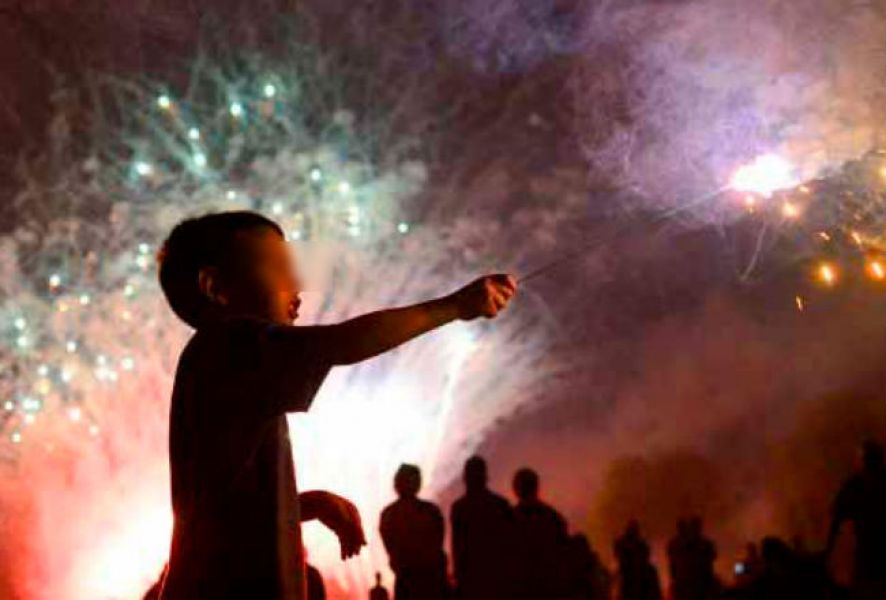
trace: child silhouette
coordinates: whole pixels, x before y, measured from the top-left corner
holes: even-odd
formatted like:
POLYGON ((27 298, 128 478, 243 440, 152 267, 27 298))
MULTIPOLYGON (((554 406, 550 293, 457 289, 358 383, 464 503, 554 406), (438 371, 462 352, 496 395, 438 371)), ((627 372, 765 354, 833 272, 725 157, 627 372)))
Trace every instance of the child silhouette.
POLYGON ((169 443, 174 525, 169 561, 160 597, 165 600, 238 598, 302 600, 306 597, 305 570, 299 523, 316 518, 338 535, 343 559, 356 555, 365 543, 359 512, 350 501, 326 491, 297 492, 286 413, 307 410, 331 367, 364 361, 451 321, 496 316, 508 303, 517 288, 513 278, 504 274, 482 277, 450 295, 416 305, 377 311, 334 325, 294 326, 300 303, 300 284, 284 235, 276 223, 254 212, 239 211, 207 215, 183 221, 173 229, 158 255, 160 283, 172 311, 196 331, 180 355, 171 399, 169 443))

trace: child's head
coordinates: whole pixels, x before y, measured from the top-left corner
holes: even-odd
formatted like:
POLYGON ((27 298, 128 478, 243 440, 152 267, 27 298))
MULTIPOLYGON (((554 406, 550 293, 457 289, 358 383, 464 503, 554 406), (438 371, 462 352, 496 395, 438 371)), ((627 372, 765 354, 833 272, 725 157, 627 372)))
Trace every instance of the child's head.
POLYGON ((258 317, 282 324, 291 323, 298 315, 300 285, 296 277, 289 247, 279 226, 262 215, 246 211, 211 214, 183 221, 174 228, 158 254, 160 284, 173 311, 195 329, 213 317, 223 315, 240 315, 258 317))

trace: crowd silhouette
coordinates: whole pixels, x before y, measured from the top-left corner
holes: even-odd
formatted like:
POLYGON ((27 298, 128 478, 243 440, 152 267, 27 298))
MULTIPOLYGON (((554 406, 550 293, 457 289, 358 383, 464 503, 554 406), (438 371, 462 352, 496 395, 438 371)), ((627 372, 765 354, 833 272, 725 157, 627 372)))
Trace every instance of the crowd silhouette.
MULTIPOLYGON (((718 578, 714 567, 717 556, 716 544, 706 536, 700 516, 681 518, 666 548, 669 586, 665 591, 639 522, 631 519, 612 547, 616 563, 616 573, 609 572, 583 533, 570 534, 564 517, 541 498, 539 474, 528 468, 520 468, 513 477, 514 504, 488 488, 487 464, 479 455, 469 458, 463 468, 464 494, 453 503, 450 514, 452 562, 451 576, 444 545, 446 523, 439 506, 420 498, 421 472, 416 465, 402 464, 393 478, 397 499, 382 511, 379 528, 395 579, 392 595, 384 586, 379 572, 368 600, 664 600, 886 600, 886 470, 882 445, 866 441, 861 448, 861 468, 842 485, 834 501, 826 548, 811 553, 798 538, 789 543, 773 535, 747 544, 743 557, 735 566, 735 579, 727 584, 718 578), (843 525, 851 524, 855 541, 852 581, 838 585, 829 575, 828 563, 843 525)), ((320 572, 308 566, 308 600, 322 600, 326 597, 320 572)), ((144 598, 156 598, 157 585, 144 598)))
MULTIPOLYGON (((716 574, 717 545, 706 536, 701 516, 689 515, 680 519, 666 548, 668 585, 665 590, 638 520, 630 521, 612 546, 617 568, 614 574, 607 569, 583 533, 570 534, 564 516, 541 498, 539 474, 528 468, 520 468, 513 477, 514 505, 488 487, 487 462, 477 455, 468 459, 463 468, 464 494, 453 503, 450 515, 452 561, 451 580, 447 575, 442 511, 434 504, 418 498, 422 476, 415 465, 402 465, 394 478, 398 499, 382 511, 380 529, 395 577, 393 599, 516 600, 715 600, 764 600, 807 599, 886 600, 886 472, 882 447, 875 442, 864 442, 860 470, 846 481, 836 496, 826 548, 819 552, 809 552, 798 537, 792 544, 771 535, 748 545, 731 582, 723 582, 716 574), (831 579, 827 565, 842 527, 850 522, 855 533, 853 580, 841 585, 831 579)), ((390 598, 378 575, 369 600, 390 598)))

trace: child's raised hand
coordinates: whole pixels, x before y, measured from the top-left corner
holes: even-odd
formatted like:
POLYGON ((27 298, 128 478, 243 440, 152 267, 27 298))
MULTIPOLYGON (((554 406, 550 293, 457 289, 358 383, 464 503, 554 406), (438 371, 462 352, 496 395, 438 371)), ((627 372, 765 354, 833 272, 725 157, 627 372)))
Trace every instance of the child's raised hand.
POLYGON ((506 274, 495 274, 481 277, 454 293, 451 297, 457 308, 459 318, 463 320, 471 320, 479 317, 494 318, 509 302, 516 292, 517 283, 513 276, 506 274))

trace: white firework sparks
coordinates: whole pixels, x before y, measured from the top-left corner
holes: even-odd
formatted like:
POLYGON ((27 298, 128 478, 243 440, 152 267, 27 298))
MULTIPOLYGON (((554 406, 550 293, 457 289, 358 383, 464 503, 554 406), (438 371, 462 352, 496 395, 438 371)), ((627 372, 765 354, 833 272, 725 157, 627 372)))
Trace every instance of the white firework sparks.
MULTIPOLYGON (((486 235, 493 227, 471 215, 443 222, 412 222, 403 208, 426 186, 425 164, 393 155, 373 160, 367 143, 357 143, 356 117, 336 106, 313 116, 309 125, 298 73, 278 65, 273 84, 260 82, 267 65, 251 64, 236 82, 194 75, 193 97, 179 97, 172 88, 129 85, 119 121, 102 132, 104 140, 78 155, 67 136, 53 137, 54 151, 73 158, 28 179, 16 199, 22 216, 14 232, 0 239, 0 386, 5 403, 0 430, 9 468, 0 490, 4 513, 24 515, 1 523, 7 539, 29 539, 28 549, 18 553, 16 588, 32 598, 138 597, 156 578, 167 552, 171 526, 166 448, 168 399, 177 355, 190 332, 168 310, 157 285, 153 256, 169 229, 183 217, 230 208, 261 210, 278 220, 307 266, 306 322, 331 322, 365 311, 446 293, 495 262, 508 266, 502 238, 486 235), (462 246, 479 241, 480 251, 467 256, 462 246)), ((536 383, 551 373, 544 359, 547 346, 544 322, 536 316, 502 319, 493 330, 477 324, 455 324, 376 361, 332 373, 309 414, 291 418, 301 489, 325 488, 352 498, 362 510, 370 536, 379 510, 389 498, 388 481, 400 461, 422 464, 430 495, 448 483, 491 425, 533 397, 536 383)), ((306 536, 312 561, 344 588, 357 595, 386 562, 375 538, 360 559, 342 565, 332 536, 309 528, 306 536)))

